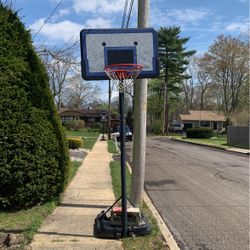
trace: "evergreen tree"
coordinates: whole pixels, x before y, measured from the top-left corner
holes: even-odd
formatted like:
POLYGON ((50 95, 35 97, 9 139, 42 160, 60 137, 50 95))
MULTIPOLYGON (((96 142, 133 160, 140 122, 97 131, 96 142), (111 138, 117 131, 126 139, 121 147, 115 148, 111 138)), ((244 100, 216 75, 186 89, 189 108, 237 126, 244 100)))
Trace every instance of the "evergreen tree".
POLYGON ((176 101, 181 90, 181 85, 182 81, 188 77, 185 73, 187 68, 188 62, 188 57, 192 56, 197 51, 186 51, 185 45, 190 38, 181 38, 180 35, 181 32, 180 27, 172 27, 168 28, 162 27, 158 32, 159 45, 160 69, 162 81, 161 82, 161 87, 163 90, 163 98, 164 102, 163 109, 163 120, 162 133, 168 132, 169 117, 169 113, 170 105, 172 101, 176 101))
POLYGON ((67 145, 62 127, 49 88, 48 77, 43 65, 34 50, 29 33, 19 19, 17 13, 13 13, 9 8, 0 3, 0 117, 0 208, 8 208, 17 209, 43 203, 49 200, 57 198, 62 191, 67 181, 69 162, 69 158, 67 145))

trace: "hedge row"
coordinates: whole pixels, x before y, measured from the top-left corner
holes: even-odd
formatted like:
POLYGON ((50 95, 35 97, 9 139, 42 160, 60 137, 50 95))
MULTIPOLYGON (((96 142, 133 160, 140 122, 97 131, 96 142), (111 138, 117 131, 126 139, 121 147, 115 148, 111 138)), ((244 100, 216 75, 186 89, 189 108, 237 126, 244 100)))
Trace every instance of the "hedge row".
POLYGON ((187 138, 211 138, 213 135, 213 130, 210 128, 190 128, 189 130, 188 128, 186 134, 187 138))
POLYGON ((86 123, 82 120, 74 120, 76 121, 71 121, 67 122, 64 124, 65 128, 67 128, 69 130, 79 130, 84 128, 85 124, 86 123))
POLYGON ((28 207, 51 200, 56 199, 63 190, 67 181, 69 164, 69 158, 68 147, 64 132, 59 119, 49 87, 48 77, 45 69, 41 61, 36 54, 32 44, 30 34, 19 20, 18 15, 0 2, 0 117, 0 209, 6 208, 17 209, 28 207))

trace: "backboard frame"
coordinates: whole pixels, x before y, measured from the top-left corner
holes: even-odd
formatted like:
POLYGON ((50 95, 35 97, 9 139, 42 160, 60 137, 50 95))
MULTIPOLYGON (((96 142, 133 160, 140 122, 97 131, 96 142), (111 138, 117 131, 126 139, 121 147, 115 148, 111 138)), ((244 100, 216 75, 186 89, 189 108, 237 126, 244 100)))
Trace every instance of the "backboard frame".
MULTIPOLYGON (((109 80, 109 78, 105 72, 103 67, 103 70, 98 72, 90 72, 89 67, 89 63, 86 36, 98 34, 98 35, 105 34, 103 35, 112 34, 127 34, 132 33, 130 34, 147 33, 152 33, 152 51, 153 55, 152 60, 152 69, 148 70, 143 70, 137 78, 155 78, 159 76, 159 70, 158 47, 158 41, 157 32, 152 28, 147 28, 139 29, 135 28, 123 29, 117 29, 114 28, 110 29, 83 29, 80 33, 81 58, 82 73, 82 77, 86 80, 109 80)), ((134 46, 129 45, 115 46, 110 46, 106 47, 106 43, 102 42, 104 57, 104 67, 108 66, 107 55, 108 52, 114 50, 120 51, 124 50, 124 51, 128 50, 132 53, 133 61, 129 63, 137 64, 137 52, 136 48, 137 44, 134 44, 134 46)), ((121 62, 117 61, 117 63, 128 63, 126 62, 121 62)), ((112 62, 108 64, 113 64, 112 62)))

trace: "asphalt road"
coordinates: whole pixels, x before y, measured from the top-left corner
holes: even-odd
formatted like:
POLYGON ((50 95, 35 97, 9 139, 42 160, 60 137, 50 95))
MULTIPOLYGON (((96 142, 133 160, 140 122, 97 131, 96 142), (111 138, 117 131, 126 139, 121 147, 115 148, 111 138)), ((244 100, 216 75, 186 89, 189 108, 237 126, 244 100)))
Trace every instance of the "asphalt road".
MULTIPOLYGON (((247 156, 235 154, 203 147, 172 141, 166 138, 150 137, 147 140, 145 183, 145 188, 152 201, 168 226, 181 249, 220 250, 244 250, 249 249, 249 161, 247 156)), ((131 148, 132 143, 127 143, 127 153, 131 158, 131 148)))

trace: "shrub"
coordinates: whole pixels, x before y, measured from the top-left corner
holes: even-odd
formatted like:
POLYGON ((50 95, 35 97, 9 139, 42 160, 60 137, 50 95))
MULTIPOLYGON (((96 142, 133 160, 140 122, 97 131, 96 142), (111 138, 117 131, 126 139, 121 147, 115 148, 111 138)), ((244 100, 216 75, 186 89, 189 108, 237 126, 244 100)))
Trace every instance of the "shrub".
POLYGON ((83 141, 82 143, 81 137, 68 137, 67 140, 68 140, 68 144, 70 149, 77 149, 82 147, 83 145, 83 141))
POLYGON ((50 92, 48 78, 44 67, 33 48, 29 32, 25 30, 24 26, 20 21, 16 13, 14 13, 0 2, 0 98, 0 208, 6 208, 17 209, 43 203, 50 200, 56 199, 63 190, 67 181, 69 165, 69 156, 67 143, 63 129, 50 92))
POLYGON ((65 127, 70 130, 79 130, 83 128, 84 128, 85 122, 82 120, 73 120, 75 121, 71 121, 64 124, 65 127))
POLYGON ((187 138, 211 138, 213 135, 213 130, 210 128, 189 128, 191 129, 187 129, 187 138))
POLYGON ((83 129, 85 124, 83 120, 77 120, 75 121, 75 125, 74 129, 77 130, 83 129))
POLYGON ((103 125, 99 122, 95 122, 91 127, 92 129, 98 132, 102 131, 101 130, 103 125))
POLYGON ((153 134, 157 134, 157 135, 162 133, 162 121, 160 120, 154 120, 152 124, 152 130, 153 134))

